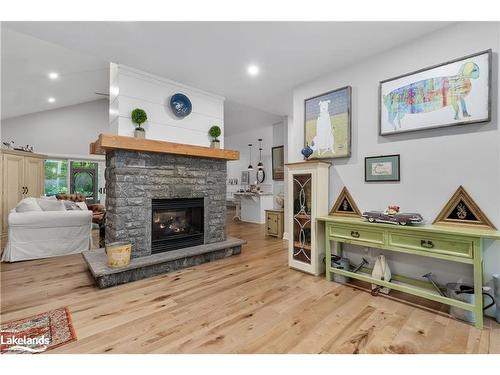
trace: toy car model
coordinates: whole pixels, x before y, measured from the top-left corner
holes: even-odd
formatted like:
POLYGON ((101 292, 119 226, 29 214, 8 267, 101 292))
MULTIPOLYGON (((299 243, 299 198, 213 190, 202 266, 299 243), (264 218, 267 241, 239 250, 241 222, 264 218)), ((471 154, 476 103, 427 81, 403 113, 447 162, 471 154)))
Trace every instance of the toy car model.
POLYGON ((423 218, 420 214, 416 213, 404 213, 388 214, 384 212, 380 211, 369 211, 364 213, 361 215, 370 222, 376 222, 396 224, 402 225, 413 224, 420 224, 424 222, 423 218))

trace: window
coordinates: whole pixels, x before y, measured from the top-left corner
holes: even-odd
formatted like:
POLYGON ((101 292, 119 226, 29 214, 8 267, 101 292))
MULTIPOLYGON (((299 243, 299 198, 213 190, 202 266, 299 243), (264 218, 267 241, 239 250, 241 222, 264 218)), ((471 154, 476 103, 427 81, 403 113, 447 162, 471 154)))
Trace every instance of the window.
POLYGON ((97 201, 97 185, 98 165, 96 162, 78 161, 71 161, 70 166, 70 188, 72 193, 80 193, 84 195, 89 203, 93 203, 97 201))
POLYGON ((45 160, 45 195, 50 196, 60 194, 68 193, 68 160, 45 160))
POLYGON ((104 172, 105 166, 104 162, 60 159, 56 160, 45 160, 45 195, 50 196, 58 194, 67 194, 80 193, 86 196, 87 203, 104 203, 105 197, 105 185, 104 172))

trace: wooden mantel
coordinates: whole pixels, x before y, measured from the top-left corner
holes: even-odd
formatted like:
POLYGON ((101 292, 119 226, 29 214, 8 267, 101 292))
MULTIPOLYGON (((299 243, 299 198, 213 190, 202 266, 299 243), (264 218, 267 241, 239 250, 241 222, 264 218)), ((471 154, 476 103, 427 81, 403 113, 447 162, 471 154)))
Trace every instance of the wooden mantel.
POLYGON ((123 150, 172 154, 230 160, 239 160, 240 155, 239 151, 221 149, 217 149, 206 147, 175 143, 163 141, 146 139, 106 134, 100 134, 96 142, 90 143, 90 153, 101 155, 109 151, 118 149, 123 150))

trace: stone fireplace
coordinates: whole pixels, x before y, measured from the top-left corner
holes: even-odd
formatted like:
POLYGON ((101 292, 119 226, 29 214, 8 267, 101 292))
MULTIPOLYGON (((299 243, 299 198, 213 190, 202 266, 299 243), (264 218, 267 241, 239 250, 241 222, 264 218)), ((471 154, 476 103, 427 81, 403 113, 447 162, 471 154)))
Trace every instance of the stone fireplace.
POLYGON ((196 245, 189 242, 190 237, 198 244, 208 244, 225 240, 225 229, 226 161, 222 160, 166 154, 119 150, 115 150, 106 154, 106 186, 107 192, 106 243, 125 240, 132 241, 132 257, 146 256, 156 253, 196 245), (173 233, 178 229, 173 228, 169 236, 167 227, 161 229, 161 225, 171 226, 188 225, 187 220, 196 220, 193 224, 198 226, 196 233, 173 233), (201 211, 204 215, 200 218, 194 219, 192 215, 201 211), (160 239, 161 235, 172 238, 160 239), (155 214, 154 205, 159 205, 155 214), (190 204, 198 207, 187 208, 190 204), (155 220, 163 221, 156 225, 155 220), (176 212, 180 216, 175 218, 176 212))
POLYGON ((106 242, 130 241, 132 245, 132 259, 130 265, 117 270, 107 267, 107 257, 104 249, 84 252, 83 256, 99 287, 103 288, 160 274, 239 254, 245 240, 225 236, 226 196, 226 161, 239 159, 238 151, 214 149, 206 147, 178 144, 167 142, 101 134, 96 142, 91 145, 91 153, 106 155, 106 242))

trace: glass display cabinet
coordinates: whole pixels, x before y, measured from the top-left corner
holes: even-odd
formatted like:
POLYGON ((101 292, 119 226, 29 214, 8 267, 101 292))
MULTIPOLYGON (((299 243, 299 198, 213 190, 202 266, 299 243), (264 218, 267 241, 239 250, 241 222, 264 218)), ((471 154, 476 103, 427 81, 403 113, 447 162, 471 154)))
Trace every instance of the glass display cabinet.
POLYGON ((287 214, 289 246, 289 266, 316 275, 323 273, 325 268, 323 261, 324 253, 324 230, 316 221, 316 217, 328 215, 328 174, 330 163, 316 160, 287 164, 288 188, 287 214))

